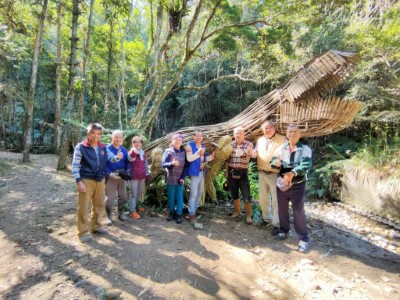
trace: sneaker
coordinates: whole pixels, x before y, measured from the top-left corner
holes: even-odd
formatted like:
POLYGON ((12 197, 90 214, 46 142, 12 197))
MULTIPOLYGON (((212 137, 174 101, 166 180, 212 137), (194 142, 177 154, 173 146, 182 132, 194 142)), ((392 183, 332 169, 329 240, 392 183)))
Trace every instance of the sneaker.
POLYGON ((137 210, 140 212, 144 212, 145 210, 145 209, 141 207, 137 207, 137 210))
POLYGON ((298 247, 298 251, 302 253, 307 253, 310 249, 308 242, 300 241, 299 242, 298 247))
POLYGON ((85 243, 90 241, 91 239, 89 235, 88 234, 84 234, 79 237, 80 242, 85 243))
POLYGON ((282 240, 286 239, 288 235, 287 234, 283 232, 279 232, 275 237, 276 240, 282 240))
POLYGON ((108 234, 108 233, 105 229, 101 228, 100 228, 96 230, 91 231, 93 232, 91 233, 98 234, 108 234))
POLYGON ((271 231, 272 236, 277 236, 279 234, 280 228, 275 226, 274 225, 271 231))
POLYGON ((142 217, 136 212, 131 212, 130 215, 130 217, 134 219, 138 219, 142 217))

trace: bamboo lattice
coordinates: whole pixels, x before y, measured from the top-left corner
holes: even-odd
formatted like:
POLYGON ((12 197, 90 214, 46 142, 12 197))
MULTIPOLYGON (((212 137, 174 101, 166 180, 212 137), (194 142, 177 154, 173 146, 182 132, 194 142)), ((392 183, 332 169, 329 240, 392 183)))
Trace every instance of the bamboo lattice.
MULTIPOLYGON (((356 64, 358 57, 353 53, 332 50, 314 58, 287 80, 283 87, 272 91, 254 102, 244 111, 226 122, 200 127, 205 137, 204 143, 208 148, 211 142, 218 142, 220 138, 227 135, 232 136, 233 129, 239 126, 244 127, 246 134, 246 139, 255 142, 258 137, 262 135, 261 127, 262 123, 269 119, 276 119, 278 132, 285 132, 288 125, 294 123, 299 125, 305 137, 318 136, 329 134, 342 130, 350 124, 361 107, 363 103, 353 100, 345 100, 335 97, 325 99, 323 97, 343 82, 347 77, 349 72, 356 64)), ((155 148, 167 148, 171 141, 172 133, 149 143, 146 147, 146 151, 150 153, 155 148)), ((192 140, 193 132, 197 127, 186 127, 179 130, 184 139, 184 143, 192 140)), ((208 182, 215 178, 207 178, 208 182)))

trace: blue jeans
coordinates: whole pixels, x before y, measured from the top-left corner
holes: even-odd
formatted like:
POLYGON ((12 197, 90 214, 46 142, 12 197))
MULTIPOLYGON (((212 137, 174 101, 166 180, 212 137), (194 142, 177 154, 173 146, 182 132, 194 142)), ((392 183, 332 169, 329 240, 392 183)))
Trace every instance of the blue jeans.
POLYGON ((176 185, 167 185, 168 197, 168 204, 170 212, 175 211, 175 206, 176 208, 176 212, 178 215, 182 215, 183 203, 183 184, 180 184, 176 185))

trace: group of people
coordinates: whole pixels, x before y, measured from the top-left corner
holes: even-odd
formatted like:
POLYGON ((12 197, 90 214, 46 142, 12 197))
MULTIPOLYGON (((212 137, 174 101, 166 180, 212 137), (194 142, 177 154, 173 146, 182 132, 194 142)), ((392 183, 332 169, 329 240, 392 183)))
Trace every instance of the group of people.
MULTIPOLYGON (((263 225, 271 225, 273 234, 278 241, 287 238, 290 230, 289 209, 289 200, 292 204, 295 230, 299 239, 298 250, 306 253, 309 249, 307 228, 304 205, 307 176, 312 164, 312 153, 310 148, 300 142, 301 132, 297 125, 289 125, 286 137, 276 132, 275 123, 267 120, 262 126, 263 136, 259 138, 255 147, 245 139, 245 130, 241 127, 234 128, 234 139, 231 144, 233 150, 226 162, 225 174, 233 200, 234 209, 231 218, 237 218, 241 216, 240 192, 244 201, 246 224, 252 224, 252 203, 248 173, 250 158, 256 158, 259 175, 259 201, 262 211, 263 225)), ((147 157, 142 148, 142 139, 136 135, 132 140, 132 148, 128 151, 122 146, 123 132, 119 130, 112 132, 112 142, 108 147, 101 143, 102 129, 101 124, 92 124, 88 127, 87 138, 76 146, 73 159, 72 170, 79 192, 77 215, 77 226, 79 239, 84 243, 90 240, 87 216, 89 203, 92 202, 91 225, 90 232, 100 234, 107 234, 106 230, 101 227, 104 209, 111 224, 113 203, 118 199, 118 217, 122 222, 127 219, 123 209, 127 198, 126 189, 126 178, 122 178, 121 172, 130 174, 130 216, 135 219, 140 217, 136 210, 137 199, 143 194, 146 180, 149 175, 147 157)), ((203 132, 197 129, 193 134, 193 140, 184 146, 181 133, 173 133, 170 146, 164 151, 162 165, 165 170, 169 212, 167 221, 175 220, 180 225, 183 221, 183 191, 185 178, 190 177, 190 194, 188 202, 189 222, 197 229, 203 229, 196 216, 202 212, 198 210, 203 191, 206 172, 206 163, 215 159, 216 151, 207 154, 203 141, 203 132)))

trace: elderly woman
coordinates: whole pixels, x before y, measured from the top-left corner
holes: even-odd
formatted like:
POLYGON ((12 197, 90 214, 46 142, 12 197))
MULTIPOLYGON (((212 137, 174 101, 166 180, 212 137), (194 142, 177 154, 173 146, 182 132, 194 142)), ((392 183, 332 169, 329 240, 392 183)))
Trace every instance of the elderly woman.
POLYGON ((165 150, 162 161, 162 165, 166 172, 166 182, 168 193, 168 200, 169 212, 168 221, 175 219, 178 224, 182 224, 183 196, 183 190, 184 180, 187 175, 188 167, 186 161, 186 155, 185 150, 182 145, 183 139, 182 135, 179 133, 175 133, 172 137, 171 146, 165 150))
POLYGON ((309 251, 309 240, 305 213, 304 208, 307 175, 312 166, 312 152, 310 148, 299 141, 301 134, 299 126, 295 125, 290 125, 287 129, 287 135, 288 141, 278 148, 271 160, 271 167, 279 170, 279 175, 277 183, 277 190, 278 206, 280 226, 280 233, 275 237, 279 240, 286 239, 290 229, 289 212, 289 202, 291 200, 294 219, 294 227, 299 239, 298 250, 304 253, 309 251))
POLYGON ((251 225, 252 223, 251 212, 252 203, 251 205, 250 185, 248 175, 248 170, 249 162, 253 152, 253 144, 245 139, 245 133, 243 127, 238 127, 234 129, 234 141, 231 143, 233 150, 230 156, 226 162, 226 170, 225 175, 228 181, 230 189, 232 194, 234 207, 234 211, 232 215, 232 218, 240 217, 241 213, 240 204, 239 189, 243 197, 245 203, 246 219, 245 218, 246 224, 251 225))

